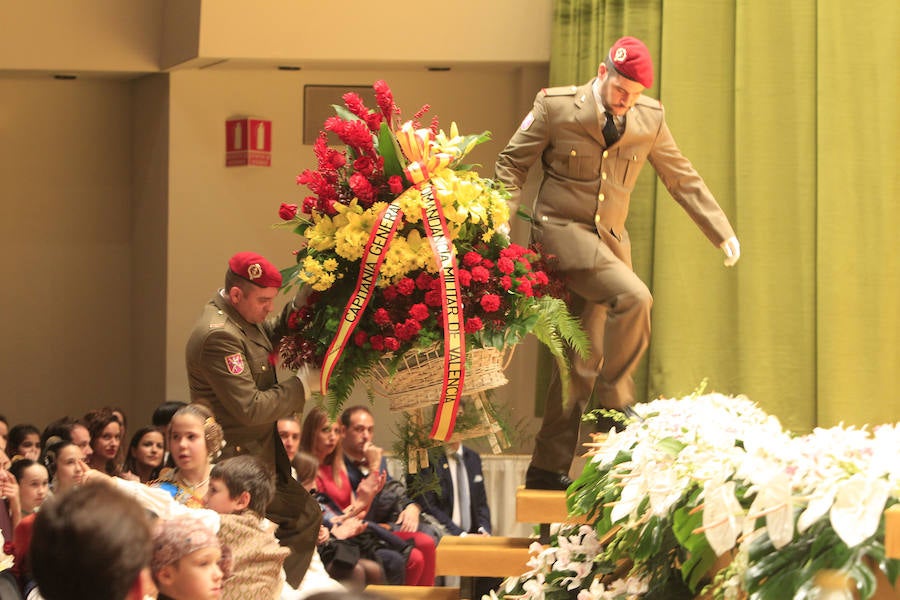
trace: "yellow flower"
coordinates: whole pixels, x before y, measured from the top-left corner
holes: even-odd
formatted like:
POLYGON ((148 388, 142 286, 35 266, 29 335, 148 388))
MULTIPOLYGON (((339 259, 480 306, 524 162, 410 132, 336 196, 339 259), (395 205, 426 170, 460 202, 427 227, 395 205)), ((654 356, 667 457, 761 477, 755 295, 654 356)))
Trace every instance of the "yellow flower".
POLYGON ((314 213, 313 217, 315 224, 307 228, 303 236, 307 238, 309 247, 317 251, 322 252, 333 248, 335 244, 334 235, 336 227, 334 221, 329 217, 318 213, 314 213))
MULTIPOLYGON (((315 258, 308 256, 303 259, 302 270, 298 273, 298 278, 303 282, 311 286, 314 290, 323 291, 328 289, 333 285, 335 278, 335 274, 325 272, 323 264, 318 262, 315 258)), ((327 259, 326 262, 330 261, 335 263, 335 269, 337 265, 335 259, 327 259)))
POLYGON ((422 209, 424 205, 421 193, 417 188, 407 188, 395 201, 399 206, 403 213, 404 219, 407 223, 415 223, 421 220, 422 214, 422 209))
POLYGON ((323 268, 328 272, 334 272, 338 267, 338 261, 332 258, 330 258, 323 261, 323 268))
MULTIPOLYGON (((338 255, 348 260, 353 261, 361 258, 375 222, 375 206, 365 211, 354 198, 349 205, 334 205, 340 214, 335 219, 336 223, 343 220, 334 233, 335 250, 338 255)), ((384 207, 382 203, 376 206, 384 207)))

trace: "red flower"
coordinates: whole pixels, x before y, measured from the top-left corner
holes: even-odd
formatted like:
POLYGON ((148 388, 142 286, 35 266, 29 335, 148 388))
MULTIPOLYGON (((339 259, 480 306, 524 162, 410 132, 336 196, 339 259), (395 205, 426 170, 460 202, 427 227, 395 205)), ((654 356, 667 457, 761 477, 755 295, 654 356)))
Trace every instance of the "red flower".
POLYGON ((381 112, 385 119, 389 121, 394 114, 399 114, 399 110, 394 103, 392 93, 387 83, 382 80, 377 80, 373 85, 377 103, 381 112))
POLYGON ((403 192, 403 181, 401 177, 397 175, 392 175, 388 180, 389 189, 392 194, 398 195, 403 192))
POLYGON ((438 307, 442 306, 442 296, 440 291, 434 289, 425 293, 425 297, 424 298, 426 305, 433 307, 438 307))
POLYGON ((357 172, 350 176, 348 183, 351 189, 360 201, 364 203, 367 201, 371 201, 374 197, 374 190, 370 182, 363 174, 357 172))
POLYGON ((513 272, 515 268, 515 264, 513 260, 509 258, 505 257, 500 257, 497 262, 497 267, 500 272, 508 275, 513 272))
POLYGON ((396 285, 398 292, 403 295, 408 296, 412 294, 416 287, 414 280, 408 277, 403 277, 396 285))
POLYGON ((521 277, 516 280, 518 284, 516 291, 521 294, 527 297, 533 297, 533 291, 531 282, 525 277, 521 277))
POLYGON ((400 340, 407 341, 411 339, 417 335, 421 329, 420 323, 415 318, 410 318, 402 323, 398 323, 394 328, 394 333, 400 340))
POLYGON ((416 287, 420 290, 426 291, 432 288, 432 284, 435 278, 423 270, 422 272, 420 272, 415 281, 416 287))
POLYGON ((397 299, 399 294, 395 285, 391 285, 386 287, 383 291, 383 295, 384 299, 388 302, 392 302, 397 299))
POLYGON ((473 333, 479 331, 483 329, 483 325, 482 320, 478 317, 472 317, 465 320, 464 327, 465 333, 473 333))
POLYGON ((376 133, 379 131, 383 118, 380 112, 369 112, 364 118, 365 123, 366 122, 367 126, 371 132, 376 133))
POLYGON ((468 251, 464 256, 463 261, 464 265, 468 267, 472 267, 478 265, 482 262, 482 256, 476 252, 472 251, 468 251))
POLYGON ((400 349, 400 344, 398 340, 394 337, 384 337, 384 349, 390 351, 396 351, 400 349))
POLYGON ((318 206, 318 199, 314 196, 308 196, 304 198, 302 205, 302 211, 307 214, 311 214, 318 206))
POLYGON ((298 208, 296 204, 290 204, 282 203, 279 209, 279 217, 283 220, 288 221, 292 220, 295 216, 297 212, 298 208))
POLYGON ((362 99, 358 94, 351 92, 347 92, 342 97, 343 100, 349 111, 359 118, 364 118, 368 111, 362 99))
POLYGON ((507 292, 512 286, 512 280, 509 275, 505 275, 500 278, 500 284, 503 289, 507 292))
POLYGON ((418 321, 424 321, 430 316, 430 312, 427 307, 424 303, 416 303, 410 308, 409 313, 410 316, 418 321))
POLYGON ((549 277, 547 275, 543 270, 534 272, 536 283, 542 286, 548 285, 549 281, 549 277))
POLYGON ((372 159, 366 156, 362 156, 353 161, 353 167, 355 171, 363 175, 367 178, 371 176, 375 169, 375 165, 372 159))
POLYGON ((501 250, 500 255, 502 257, 506 257, 516 259, 522 256, 526 252, 525 248, 517 244, 512 243, 508 247, 501 250))
POLYGON ((288 317, 287 325, 289 329, 297 329, 299 317, 299 311, 292 311, 288 317))
POLYGON ((480 304, 485 312, 493 312, 497 311, 500 307, 501 303, 499 295, 494 294, 486 294, 481 297, 480 304))
POLYGON ((494 262, 486 258, 482 261, 481 265, 487 269, 490 269, 494 267, 494 262))
POLYGON ((365 344, 368 339, 368 336, 366 332, 361 330, 358 330, 354 333, 353 340, 357 347, 361 347, 365 344))
POLYGON ((490 273, 485 267, 481 266, 476 266, 471 270, 472 278, 473 280, 480 283, 484 283, 488 282, 490 277, 490 273))
POLYGON ((388 312, 385 308, 378 308, 375 312, 373 316, 373 321, 378 325, 383 327, 391 324, 392 320, 388 312))
POLYGON ((465 269, 459 269, 457 275, 458 279, 460 283, 463 287, 467 287, 471 284, 472 278, 472 273, 465 269))
POLYGON ((380 351, 385 350, 384 337, 380 335, 374 335, 369 338, 369 342, 373 350, 380 351))

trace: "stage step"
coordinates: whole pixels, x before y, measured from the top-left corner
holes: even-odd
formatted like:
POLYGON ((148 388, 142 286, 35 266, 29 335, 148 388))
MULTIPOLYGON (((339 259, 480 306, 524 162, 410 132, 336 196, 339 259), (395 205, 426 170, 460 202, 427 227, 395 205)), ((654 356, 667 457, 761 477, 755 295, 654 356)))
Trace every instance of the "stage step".
POLYGON ((470 535, 464 537, 454 536, 443 536, 436 549, 436 575, 456 575, 466 577, 504 577, 522 574, 529 569, 526 564, 529 558, 529 546, 536 540, 529 538, 517 538, 494 536, 470 535))
POLYGON ((527 489, 523 486, 519 486, 516 495, 516 517, 518 522, 525 523, 585 523, 585 515, 570 516, 566 504, 566 491, 527 489))
POLYGON ((370 585, 365 588, 366 592, 371 593, 386 599, 413 600, 460 600, 460 588, 456 587, 400 586, 402 585, 370 585))

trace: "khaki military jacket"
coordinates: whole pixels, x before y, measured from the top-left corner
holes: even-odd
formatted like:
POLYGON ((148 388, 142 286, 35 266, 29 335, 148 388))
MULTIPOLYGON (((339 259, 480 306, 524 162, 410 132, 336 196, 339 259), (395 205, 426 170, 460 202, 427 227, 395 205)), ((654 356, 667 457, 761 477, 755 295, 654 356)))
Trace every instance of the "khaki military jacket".
POLYGON ((584 85, 545 89, 537 94, 532 110, 498 157, 494 175, 511 190, 513 208, 517 205, 529 168, 540 158, 544 175, 533 208, 533 239, 542 244, 545 252, 556 255, 560 270, 594 268, 600 259, 599 243, 608 245, 617 257, 631 266, 631 253, 626 223, 632 191, 639 173, 646 162, 650 162, 671 195, 686 211, 712 243, 716 246, 735 234, 727 218, 692 165, 680 152, 666 124, 662 104, 642 95, 626 116, 625 129, 618 141, 607 148, 602 134, 603 116, 592 91, 592 81, 584 85))
POLYGON ((223 456, 242 454, 253 454, 272 464, 275 454, 275 442, 281 443, 275 434, 274 422, 295 412, 302 413, 305 400, 301 382, 293 376, 278 384, 274 367, 269 360, 274 349, 273 342, 280 338, 280 320, 258 325, 249 323, 217 292, 204 309, 191 334, 186 347, 186 359, 191 401, 202 403, 210 408, 223 429, 227 443, 223 456))

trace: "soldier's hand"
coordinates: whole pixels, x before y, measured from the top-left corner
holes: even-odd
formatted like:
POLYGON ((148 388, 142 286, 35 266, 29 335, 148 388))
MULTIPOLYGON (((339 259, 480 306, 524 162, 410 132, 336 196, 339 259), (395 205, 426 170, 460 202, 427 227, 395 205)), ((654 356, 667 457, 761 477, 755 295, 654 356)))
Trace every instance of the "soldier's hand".
POLYGON ((739 259, 741 254, 739 241, 734 235, 721 243, 720 247, 724 252, 726 257, 723 264, 727 267, 733 266, 739 259))
POLYGON ((313 367, 307 364, 305 364, 300 367, 296 373, 296 377, 300 380, 307 394, 317 393, 321 393, 321 371, 319 368, 313 367))

